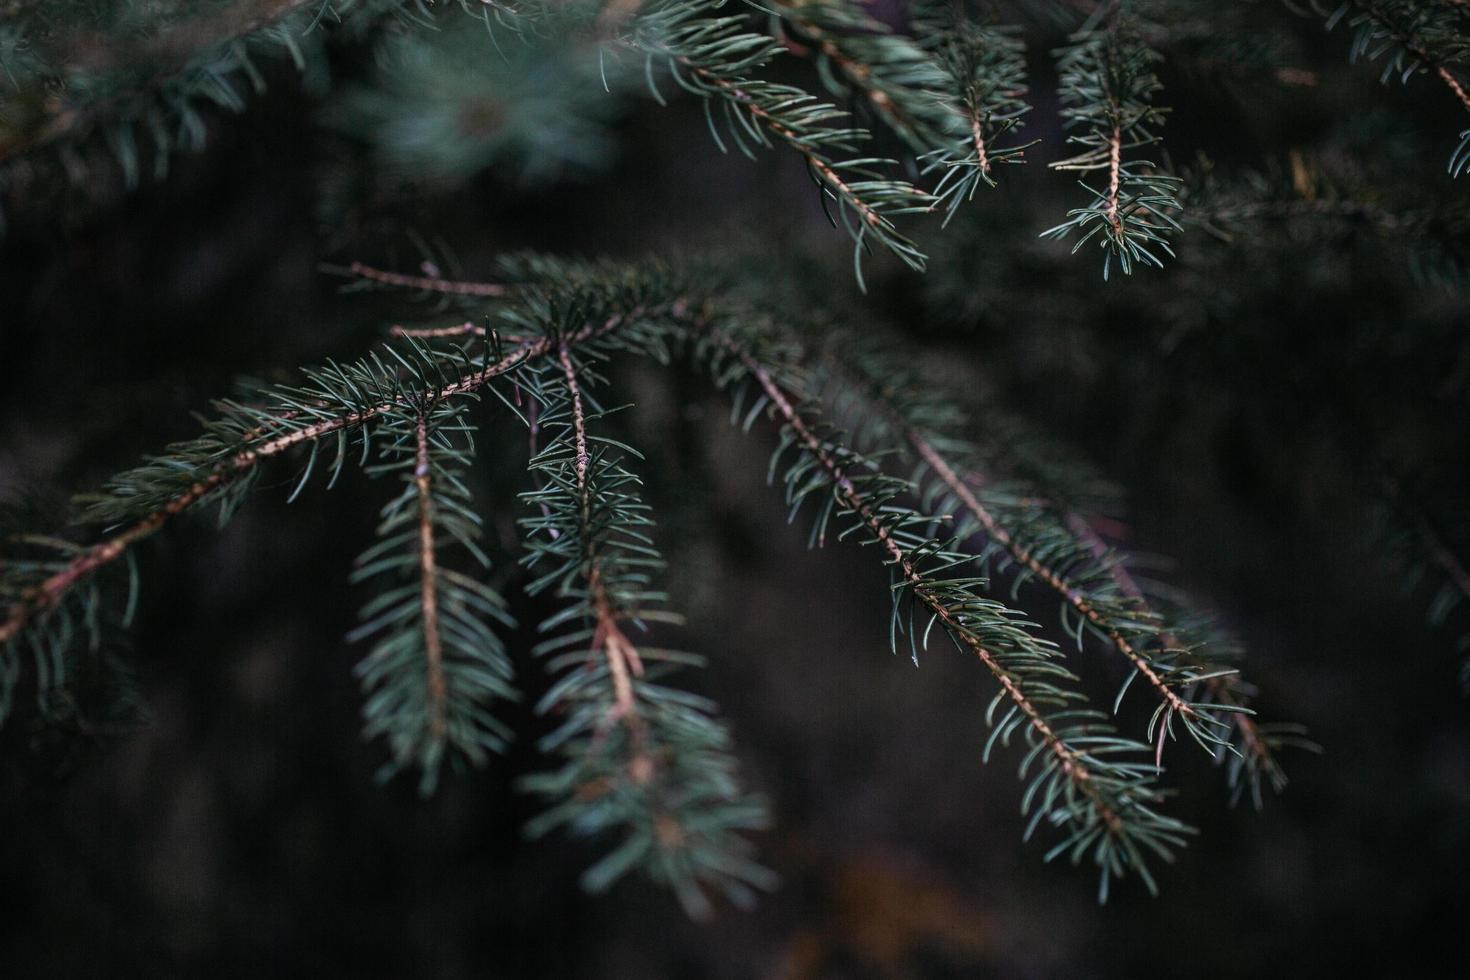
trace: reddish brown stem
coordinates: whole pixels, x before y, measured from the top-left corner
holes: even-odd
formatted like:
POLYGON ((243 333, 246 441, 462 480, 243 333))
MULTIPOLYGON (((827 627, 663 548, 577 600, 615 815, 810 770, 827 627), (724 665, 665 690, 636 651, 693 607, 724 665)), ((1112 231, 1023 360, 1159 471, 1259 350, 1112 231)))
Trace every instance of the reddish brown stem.
POLYGON ((415 427, 416 449, 414 481, 417 494, 419 515, 418 534, 422 631, 425 650, 426 684, 430 706, 430 734, 435 741, 442 740, 446 731, 447 696, 439 622, 437 583, 437 561, 434 538, 434 524, 428 430, 426 418, 421 414, 415 427))
POLYGON ((1121 237, 1123 233, 1123 229, 1120 211, 1120 196, 1122 133, 1120 125, 1115 124, 1109 140, 1109 179, 1105 210, 1107 219, 1116 234, 1121 237))
POLYGON ((971 115, 972 140, 976 150, 979 168, 984 175, 989 176, 991 172, 991 164, 988 157, 986 142, 984 138, 980 120, 977 115, 971 115))
POLYGON ((587 585, 596 623, 592 644, 593 649, 601 649, 614 684, 614 705, 609 720, 621 720, 627 727, 634 746, 629 764, 630 773, 637 782, 646 782, 652 773, 652 762, 644 747, 644 726, 637 709, 633 678, 642 674, 643 668, 637 650, 618 626, 619 615, 606 591, 593 538, 590 532, 592 503, 588 475, 590 460, 586 430, 586 417, 576 368, 568 345, 562 342, 557 353, 571 402, 571 421, 575 449, 574 471, 586 547, 587 585))
POLYGON ((132 526, 90 549, 30 590, 8 609, 5 622, 0 623, 0 647, 16 636, 30 619, 56 605, 69 590, 84 579, 123 555, 132 544, 152 534, 170 518, 181 512, 212 491, 226 484, 233 476, 223 471, 216 471, 132 526))
POLYGON ((1435 70, 1438 75, 1465 108, 1470 111, 1470 95, 1458 79, 1443 65, 1436 65, 1435 70))
POLYGON ((350 275, 387 285, 454 295, 482 296, 491 297, 505 295, 509 288, 504 284, 470 281, 458 281, 429 276, 416 276, 382 270, 355 261, 347 268, 350 275))
POLYGON ((444 327, 410 328, 395 324, 390 330, 391 336, 427 339, 468 335, 485 336, 485 329, 467 321, 462 324, 444 327))

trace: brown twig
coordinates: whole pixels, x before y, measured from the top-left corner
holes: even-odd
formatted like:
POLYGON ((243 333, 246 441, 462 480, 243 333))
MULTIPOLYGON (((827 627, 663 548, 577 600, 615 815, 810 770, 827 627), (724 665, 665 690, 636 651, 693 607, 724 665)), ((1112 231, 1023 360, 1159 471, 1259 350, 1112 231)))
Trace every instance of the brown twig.
MULTIPOLYGON (((1120 198, 1122 134, 1121 123, 1115 121, 1109 140, 1108 161, 1109 177, 1105 209, 1106 218, 1116 234, 1120 237, 1124 234, 1119 205, 1120 198)), ((1118 108, 1113 100, 1114 119, 1118 119, 1118 108)))
POLYGON ((505 295, 509 288, 506 284, 471 281, 456 281, 433 276, 417 276, 378 269, 354 260, 347 268, 347 273, 360 278, 388 285, 453 295, 485 296, 490 297, 505 295))
POLYGON ((608 720, 622 722, 628 729, 633 747, 628 769, 636 782, 645 782, 652 776, 652 761, 644 746, 645 736, 643 721, 638 713, 633 678, 643 674, 643 666, 637 650, 618 625, 619 614, 607 593, 593 536, 590 532, 592 499, 588 475, 590 460, 586 430, 586 417, 576 368, 567 343, 559 345, 558 356, 571 403, 571 424, 575 448, 574 471, 585 542, 586 580, 596 622, 591 648, 601 649, 614 685, 614 704, 608 720))
POLYGON ((436 741, 442 739, 446 731, 447 695, 439 622, 437 584, 438 573, 434 537, 434 524, 428 430, 426 416, 421 412, 415 427, 416 451, 414 480, 418 501, 418 536, 422 630, 425 652, 426 685, 430 704, 430 735, 436 741))
POLYGON ((1459 80, 1443 65, 1435 64, 1435 70, 1437 74, 1466 109, 1470 111, 1470 95, 1459 80))
POLYGON ((983 175, 990 176, 992 167, 988 157, 986 143, 978 114, 972 113, 970 118, 973 143, 976 149, 978 165, 983 175))
POLYGON ((485 336, 485 328, 467 321, 462 324, 442 327, 411 328, 400 325, 395 325, 390 328, 390 335, 398 337, 407 337, 425 339, 470 335, 485 336))

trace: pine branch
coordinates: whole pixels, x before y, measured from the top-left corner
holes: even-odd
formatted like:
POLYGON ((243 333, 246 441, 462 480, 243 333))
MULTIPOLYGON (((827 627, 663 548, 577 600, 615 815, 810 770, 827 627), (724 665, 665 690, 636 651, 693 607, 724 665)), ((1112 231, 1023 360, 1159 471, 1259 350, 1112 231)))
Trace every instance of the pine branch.
MULTIPOLYGON (((931 621, 923 636, 937 623, 959 648, 973 652, 1002 687, 987 715, 993 720, 1001 702, 1010 706, 996 723, 987 751, 1022 730, 1031 748, 1022 766, 1022 778, 1031 780, 1023 799, 1029 837, 1044 819, 1064 831, 1063 839, 1046 855, 1049 859, 1068 852, 1074 864, 1089 853, 1100 870, 1100 897, 1106 899, 1111 880, 1133 870, 1152 890, 1157 886, 1146 865, 1145 850, 1168 861, 1190 828, 1156 811, 1161 796, 1154 782, 1157 767, 1128 757, 1147 753, 1147 747, 1116 735, 1099 713, 1076 706, 1085 698, 1070 686, 1075 679, 1058 661, 1056 649, 1033 637, 1013 612, 973 591, 981 579, 940 577, 972 557, 915 529, 936 526, 939 520, 895 503, 909 485, 883 475, 876 464, 813 427, 810 408, 798 409, 789 390, 801 388, 794 367, 782 377, 727 332, 714 328, 701 345, 723 388, 751 381, 761 395, 755 409, 768 405, 782 427, 782 443, 772 469, 787 450, 797 453, 784 478, 793 512, 809 497, 821 497, 813 540, 822 541, 833 516, 853 521, 841 536, 861 532, 865 541, 876 546, 893 574, 895 643, 905 596, 921 607, 931 621)), ((911 623, 907 630, 916 658, 919 629, 911 623)))
POLYGON ((373 649, 357 668, 367 698, 363 709, 366 737, 387 737, 393 758, 380 774, 384 780, 412 764, 421 770, 419 793, 432 795, 444 760, 482 766, 490 753, 502 752, 512 733, 489 712, 494 700, 516 698, 510 661, 491 623, 512 626, 503 598, 477 578, 446 566, 440 554, 451 541, 469 554, 482 569, 490 563, 478 546, 479 522, 462 470, 473 462, 469 425, 464 414, 466 402, 432 398, 384 421, 378 428, 383 462, 369 468, 371 476, 396 475, 404 480, 404 490, 384 507, 378 542, 361 555, 352 580, 380 583, 380 591, 362 611, 363 624, 348 639, 375 638, 373 649))
POLYGON ((1060 511, 1043 488, 1014 487, 993 492, 978 471, 978 450, 958 433, 972 427, 946 394, 931 395, 912 370, 856 338, 842 338, 831 345, 835 381, 860 395, 861 400, 852 410, 861 417, 864 441, 906 444, 920 461, 912 478, 924 499, 971 516, 988 540, 1002 551, 1018 570, 1017 585, 1034 578, 1063 600, 1063 625, 1076 633, 1080 647, 1084 628, 1089 628, 1127 661, 1132 669, 1115 702, 1115 713, 1134 678, 1142 678, 1160 702, 1148 724, 1148 737, 1155 745, 1155 763, 1161 766, 1165 737, 1173 737, 1175 719, 1212 756, 1231 752, 1231 725, 1250 718, 1247 708, 1218 694, 1229 689, 1237 672, 1203 662, 1182 645, 1135 587, 1120 557, 1110 554, 1099 538, 1085 539, 1069 526, 1077 515, 1060 511), (1182 693, 1203 684, 1211 693, 1209 702, 1197 702, 1182 693))
POLYGON ((1115 714, 1134 679, 1142 677, 1160 702, 1149 722, 1147 737, 1155 744, 1155 763, 1160 766, 1165 736, 1172 737, 1175 718, 1208 753, 1225 764, 1230 787, 1238 795, 1248 787, 1260 807, 1260 777, 1265 776, 1279 793, 1286 781, 1273 750, 1289 744, 1312 748, 1297 725, 1257 725, 1237 671, 1224 666, 1233 645, 1182 605, 1147 595, 1134 580, 1122 556, 1113 553, 1078 510, 1064 501, 1073 496, 1070 483, 1095 488, 1098 478, 1052 464, 1018 427, 990 410, 985 416, 999 427, 999 445, 1028 454, 1028 468, 1059 483, 1016 481, 997 489, 981 471, 997 462, 960 434, 975 428, 948 392, 934 391, 914 370, 883 349, 869 334, 859 337, 839 331, 831 333, 817 365, 833 380, 838 393, 828 399, 858 421, 857 441, 882 447, 905 446, 920 460, 911 479, 923 501, 970 515, 991 543, 979 556, 983 564, 995 547, 1017 568, 1016 586, 1034 578, 1063 600, 1062 626, 1077 635, 1079 648, 1086 628, 1123 655, 1132 668, 1114 703, 1115 714))
MULTIPOLYGON (((362 667, 368 732, 387 736, 393 755, 388 771, 417 764, 428 792, 445 757, 477 763, 509 737, 485 708, 509 695, 509 668, 489 623, 505 620, 498 596, 453 569, 445 550, 457 546, 477 558, 475 516, 458 473, 469 462, 468 430, 459 413, 479 392, 492 391, 545 441, 530 462, 539 488, 523 495, 532 593, 554 592, 561 607, 540 626, 547 639, 536 648, 557 678, 539 707, 559 724, 542 743, 562 764, 525 784, 552 805, 529 829, 617 836, 618 842, 583 878, 595 890, 637 867, 672 886, 691 913, 704 912, 708 885, 741 902, 771 879, 749 856, 743 833, 762 825, 765 811, 739 788, 728 733, 707 701, 661 683, 662 676, 695 658, 633 643, 633 631, 672 618, 652 580, 663 568, 628 460, 637 453, 593 429, 608 414, 592 395, 601 361, 625 353, 669 363, 677 346, 687 345, 710 366, 720 387, 757 399, 746 420, 768 408, 782 429, 776 457, 792 514, 814 501, 813 541, 854 536, 873 547, 892 576, 891 644, 906 636, 915 660, 936 626, 960 649, 978 658, 1000 687, 986 714, 993 727, 984 755, 1016 738, 1028 747, 1020 768, 1028 839, 1045 822, 1060 832, 1047 857, 1089 858, 1099 869, 1102 898, 1118 876, 1134 872, 1153 890, 1150 857, 1169 859, 1191 830, 1158 810, 1164 796, 1148 744, 1120 736, 1102 712, 1091 709, 1060 652, 1020 613, 984 594, 990 550, 970 551, 978 513, 954 523, 932 504, 960 484, 1026 573, 1085 600, 1070 607, 1081 630, 1116 631, 1136 651, 1157 694, 1172 692, 1199 717, 1232 710, 1223 697, 1194 701, 1164 655, 1138 641, 1152 626, 1103 615, 1105 592, 1011 523, 948 459, 955 447, 908 420, 919 439, 880 440, 873 456, 820 419, 820 391, 804 368, 808 354, 779 338, 764 316, 715 291, 709 282, 658 267, 563 262, 526 255, 503 262, 497 279, 508 286, 490 322, 434 337, 437 347, 409 335, 356 362, 307 371, 301 385, 263 389, 254 405, 223 401, 202 435, 113 480, 91 509, 91 518, 125 528, 89 550, 70 546, 44 566, 5 566, 0 596, 9 600, 3 663, 8 692, 21 646, 67 630, 94 607, 95 576, 176 514, 218 501, 223 519, 239 506, 261 464, 299 449, 304 456, 292 498, 323 468, 335 483, 355 440, 365 461, 376 444, 382 462, 368 472, 399 474, 404 490, 385 508, 379 541, 360 561, 357 578, 391 579, 364 612, 361 634, 378 639, 362 667), (906 445, 926 459, 931 478, 913 483, 886 475, 879 460, 906 445), (490 384, 505 375, 525 397, 525 412, 490 384)), ((1291 731, 1262 729, 1262 740, 1290 741, 1291 731)), ((417 290, 422 284, 390 277, 380 284, 417 290)))
POLYGON ((618 835, 618 845, 583 875, 584 886, 598 892, 637 867, 672 888, 689 914, 703 919, 711 910, 703 889, 711 886, 742 905, 754 898, 752 890, 773 887, 774 877, 752 860, 743 833, 766 826, 764 803, 739 789, 728 733, 709 702, 657 682, 673 668, 698 661, 675 651, 636 648, 624 628, 674 618, 662 609, 666 596, 650 586, 664 565, 648 533, 653 523, 637 493, 638 478, 623 465, 633 450, 590 432, 590 425, 608 415, 583 390, 595 375, 590 365, 606 352, 594 344, 578 349, 562 341, 551 366, 529 367, 518 378, 535 405, 548 444, 530 461, 542 487, 522 496, 535 510, 520 522, 528 530, 526 566, 539 574, 526 588, 533 595, 552 588, 567 604, 543 623, 540 631, 552 635, 536 649, 560 675, 537 710, 558 716, 560 724, 541 746, 563 756, 561 768, 525 779, 525 787, 551 802, 551 808, 527 827, 535 836, 563 826, 580 835, 618 835), (580 628, 557 634, 575 622, 580 628))
MULTIPOLYGON (((1350 59, 1355 62, 1360 59, 1370 62, 1385 58, 1380 80, 1385 83, 1396 74, 1403 84, 1420 72, 1433 73, 1463 108, 1470 111, 1470 93, 1455 72, 1470 63, 1470 38, 1465 7, 1454 3, 1425 3, 1418 0, 1343 0, 1328 7, 1320 0, 1311 0, 1312 9, 1325 18, 1329 30, 1345 20, 1352 33, 1350 59)), ((1449 173, 1458 177, 1470 164, 1470 128, 1460 134, 1461 142, 1450 158, 1449 173)))
MULTIPOLYGON (((895 32, 857 5, 829 0, 778 0, 775 6, 778 16, 814 47, 820 69, 829 90, 840 95, 855 89, 871 104, 876 113, 918 154, 948 147, 964 131, 960 117, 944 102, 946 78, 937 62, 913 40, 895 32)), ((790 43, 789 49, 809 50, 790 43)), ((752 2, 757 9, 769 9, 752 2)))
POLYGON ((1033 143, 1005 146, 1001 142, 1024 124, 1022 119, 1028 111, 1024 43, 1013 29, 984 26, 968 20, 963 11, 945 0, 922 0, 913 7, 912 16, 922 48, 930 53, 944 77, 941 99, 962 120, 960 140, 932 149, 922 158, 926 172, 942 174, 934 193, 951 218, 960 204, 971 199, 981 185, 995 187, 994 169, 1000 164, 1023 164, 1024 151, 1033 143))
POLYGON ((1161 86, 1151 67, 1159 57, 1147 47, 1115 0, 1107 8, 1105 28, 1081 30, 1059 54, 1058 69, 1064 120, 1075 130, 1067 142, 1082 148, 1076 156, 1051 164, 1055 170, 1101 174, 1104 184, 1098 188, 1079 182, 1094 198, 1088 206, 1068 211, 1068 220, 1042 233, 1042 237, 1059 240, 1078 234, 1073 254, 1094 238, 1105 253, 1104 280, 1115 259, 1125 274, 1131 274, 1136 263, 1163 268, 1157 251, 1173 255, 1168 236, 1181 228, 1174 216, 1181 209, 1176 193, 1179 181, 1146 160, 1129 159, 1128 152, 1158 143, 1155 131, 1164 121, 1163 111, 1151 101, 1161 86))
MULTIPOLYGON (((381 358, 373 357, 345 368, 334 365, 307 375, 308 386, 268 391, 275 402, 258 410, 226 401, 216 405, 226 413, 208 426, 207 434, 197 441, 170 446, 165 456, 112 480, 105 495, 92 501, 87 517, 94 522, 130 525, 74 558, 44 580, 27 589, 10 606, 0 626, 0 644, 14 643, 28 626, 54 608, 65 594, 123 555, 178 514, 216 500, 220 502, 223 521, 244 498, 260 464, 299 447, 315 447, 328 436, 342 438, 376 420, 411 407, 414 395, 395 387, 396 380, 381 358)), ((530 359, 548 354, 557 342, 547 337, 523 339, 501 358, 472 367, 438 389, 440 398, 471 394, 530 359)), ((587 324, 573 334, 580 341, 617 329, 630 316, 642 315, 636 309, 631 315, 613 315, 600 324, 587 324)))
POLYGON ((923 270, 926 259, 916 245, 899 231, 893 219, 906 214, 933 211, 933 198, 905 181, 887 178, 873 168, 894 163, 880 158, 838 158, 837 154, 852 154, 870 135, 863 129, 838 124, 847 114, 797 88, 760 79, 751 75, 782 51, 780 43, 770 37, 746 32, 740 19, 707 16, 719 7, 719 0, 672 2, 652 2, 633 22, 625 43, 645 55, 650 77, 654 60, 665 63, 679 86, 704 100, 711 134, 723 151, 725 144, 711 110, 712 103, 720 108, 726 134, 745 155, 753 155, 748 144, 770 146, 773 137, 801 154, 824 197, 837 203, 839 217, 854 242, 854 269, 862 286, 861 256, 871 238, 912 269, 923 270))
MULTIPOLYGON (((1297 739, 1290 743, 1316 752, 1316 746, 1302 740, 1306 730, 1294 725, 1276 726, 1263 731, 1249 705, 1239 673, 1212 671, 1203 677, 1204 700, 1224 706, 1240 741, 1239 749, 1232 753, 1216 752, 1217 759, 1227 763, 1227 777, 1236 800, 1248 788, 1258 811, 1264 804, 1260 783, 1263 776, 1278 795, 1286 789, 1287 777, 1276 757, 1276 749, 1289 743, 1277 736, 1293 735, 1297 739)), ((1215 635, 1213 624, 1194 621, 1192 631, 1202 635, 1193 641, 1183 639, 1169 625, 1189 630, 1191 617, 1186 613, 1173 616, 1163 615, 1153 607, 1161 605, 1158 599, 1149 595, 1133 576, 1126 562, 1111 556, 1111 549, 1087 517, 1076 511, 1067 511, 1064 519, 1079 541, 1091 549, 1097 561, 1105 566, 1122 593, 1158 617, 1165 625, 1159 634, 1159 641, 1165 649, 1202 648, 1208 650, 1228 649, 1234 644, 1215 635)))

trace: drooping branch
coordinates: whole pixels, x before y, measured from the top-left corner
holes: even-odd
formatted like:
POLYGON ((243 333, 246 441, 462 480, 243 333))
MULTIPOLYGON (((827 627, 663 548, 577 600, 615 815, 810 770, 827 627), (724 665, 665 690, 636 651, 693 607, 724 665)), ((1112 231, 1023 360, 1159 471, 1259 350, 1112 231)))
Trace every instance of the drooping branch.
POLYGON ((596 536, 592 531, 593 501, 588 479, 590 461, 586 428, 586 416, 576 370, 568 344, 564 342, 559 345, 558 358, 570 399, 570 415, 575 447, 574 471, 583 527, 582 537, 586 544, 587 585, 596 619, 593 648, 603 650, 615 688, 615 717, 629 727, 636 751, 629 768, 647 777, 648 760, 642 749, 643 727, 637 711, 632 679, 644 672, 635 646, 628 641, 618 624, 618 616, 608 595, 599 567, 599 557, 596 552, 596 536))
MULTIPOLYGON (((940 489, 952 498, 950 505, 970 515, 988 540, 1001 549, 1024 573, 1052 590, 1074 614, 1108 642, 1155 694, 1161 705, 1149 726, 1156 745, 1156 764, 1161 765, 1164 741, 1177 717, 1208 752, 1225 748, 1229 723, 1179 693, 1215 672, 1176 662, 1161 662, 1148 647, 1159 641, 1166 652, 1179 646, 1161 634, 1162 624, 1139 595, 1127 594, 1128 602, 1118 601, 1113 573, 1120 563, 1068 539, 1051 513, 1057 508, 1045 498, 1015 500, 1009 495, 994 507, 981 499, 986 479, 976 472, 975 448, 956 431, 969 425, 962 411, 941 399, 927 399, 921 394, 897 394, 922 391, 922 380, 861 341, 838 339, 816 360, 822 371, 837 383, 838 398, 853 397, 863 430, 882 445, 904 444, 922 463, 913 478, 921 497, 940 489)), ((1240 705, 1225 705, 1227 715, 1240 705)))
POLYGON ((916 496, 945 512, 969 516, 988 541, 982 557, 994 548, 1018 568, 1017 583, 1035 579, 1063 601, 1063 624, 1081 646, 1084 624, 1124 657, 1131 669, 1114 709, 1135 679, 1141 677, 1160 703, 1148 724, 1157 766, 1162 766, 1162 750, 1176 718, 1203 748, 1228 766, 1229 785, 1238 792, 1244 784, 1237 758, 1247 760, 1248 785, 1258 801, 1257 777, 1264 774, 1279 791, 1285 779, 1274 759, 1274 744, 1310 747, 1297 726, 1271 725, 1269 735, 1255 722, 1238 672, 1226 667, 1229 644, 1210 623, 1180 603, 1164 604, 1140 590, 1124 563, 1080 517, 1077 495, 1097 506, 1115 505, 1096 475, 1076 467, 1058 466, 1015 421, 989 410, 990 438, 1007 448, 984 452, 965 436, 978 427, 948 393, 928 394, 920 374, 896 360, 871 333, 856 335, 840 332, 828 335, 820 350, 806 355, 831 408, 855 426, 857 443, 886 454, 905 449, 919 460, 911 478, 916 496), (981 469, 1016 467, 1018 451, 1031 474, 998 489, 981 469), (1218 648, 1220 656, 1203 656, 1203 647, 1218 648), (1231 744, 1232 726, 1238 734, 1238 747, 1231 744), (1187 641, 1174 634, 1176 629, 1188 631, 1187 641))
POLYGON ((354 261, 345 270, 347 275, 363 280, 390 286, 443 294, 463 296, 497 297, 506 295, 510 287, 506 284, 486 282, 450 280, 434 275, 412 275, 384 270, 354 261))
MULTIPOLYGON (((1153 666, 1116 627, 1112 622, 1095 608, 1092 603, 1061 574, 1040 560, 1002 526, 934 447, 915 430, 906 427, 906 437, 917 453, 980 523, 992 540, 1004 547, 1018 563, 1027 568, 1040 580, 1056 592, 1083 617, 1098 628, 1133 666, 1168 707, 1168 712, 1190 721, 1201 722, 1200 713, 1176 693, 1172 686, 1161 678, 1153 666)), ((1160 735, 1168 726, 1167 720, 1160 728, 1160 735)), ((1159 748, 1161 754, 1163 741, 1160 737, 1159 748)))
POLYGON ((935 89, 945 107, 961 121, 952 141, 923 155, 924 172, 942 174, 932 193, 951 216, 964 201, 971 200, 981 186, 995 187, 998 165, 1023 163, 1025 151, 1032 143, 1005 145, 1001 139, 1021 127, 1030 108, 1027 97, 1025 44, 1016 30, 973 22, 963 7, 944 0, 914 0, 909 10, 920 47, 931 56, 944 79, 935 89))
MULTIPOLYGON (((961 116, 947 100, 946 78, 938 63, 920 44, 872 17, 861 5, 815 0, 778 0, 776 8, 782 18, 812 45, 787 44, 788 49, 801 54, 816 53, 821 67, 834 66, 844 85, 824 71, 834 94, 858 93, 869 102, 877 113, 917 154, 947 149, 963 131, 961 116)), ((767 9, 752 1, 758 9, 767 9)))
POLYGON ((704 100, 712 134, 723 150, 725 143, 715 122, 715 109, 724 117, 727 136, 742 151, 750 155, 750 145, 771 146, 773 138, 800 154, 823 194, 837 203, 840 216, 854 242, 854 262, 860 285, 862 281, 860 259, 867 244, 875 241, 912 269, 923 270, 927 257, 898 229, 893 219, 902 214, 933 211, 935 199, 904 180, 885 176, 874 167, 893 162, 872 158, 845 159, 871 138, 865 130, 849 125, 847 114, 794 86, 771 82, 753 75, 784 50, 780 42, 766 35, 747 32, 738 18, 716 16, 720 4, 702 1, 686 3, 651 3, 637 16, 622 44, 648 60, 666 64, 678 85, 704 100))
POLYGON ((914 566, 904 549, 895 541, 889 528, 878 517, 870 505, 860 496, 850 480, 765 368, 746 351, 731 344, 731 348, 759 384, 783 420, 831 478, 845 505, 869 528, 901 575, 913 588, 915 593, 952 632, 971 649, 1001 685, 1010 699, 1025 715, 1029 723, 1077 789, 1094 801, 1103 820, 1114 834, 1121 830, 1120 818, 1090 784, 1090 774, 1077 753, 1059 739, 1012 675, 999 664, 994 656, 956 620, 951 610, 930 593, 927 580, 914 566))
POLYGON ((610 353, 609 345, 639 344, 618 334, 580 349, 563 343, 551 357, 529 366, 517 376, 547 443, 530 460, 539 488, 521 495, 531 512, 519 522, 528 532, 523 563, 536 574, 526 588, 532 596, 551 589, 564 604, 540 625, 547 638, 535 647, 557 677, 537 709, 558 722, 541 747, 560 756, 559 766, 526 778, 524 785, 548 801, 549 808, 527 828, 535 836, 561 826, 578 835, 612 836, 620 842, 582 876, 587 888, 599 891, 635 868, 671 885, 690 914, 703 918, 711 909, 703 887, 710 886, 741 902, 772 883, 771 875, 749 859, 744 832, 765 824, 763 804, 739 788, 726 732, 711 703, 661 682, 677 666, 698 663, 691 655, 658 648, 638 650, 624 626, 676 620, 652 579, 665 566, 651 539, 652 517, 638 494, 638 478, 623 463, 637 453, 589 430, 606 413, 588 390, 598 379, 592 365, 610 353))
MULTIPOLYGON (((373 588, 350 640, 372 640, 372 647, 355 668, 364 692, 363 713, 365 737, 385 737, 392 755, 381 774, 386 778, 412 766, 420 771, 420 793, 432 794, 446 759, 478 766, 507 746, 512 732, 494 713, 495 702, 517 698, 512 665, 496 626, 514 627, 503 598, 483 578, 491 563, 478 543, 482 530, 464 474, 475 463, 469 397, 446 401, 428 392, 410 408, 386 416, 377 427, 378 461, 363 466, 370 477, 395 477, 401 489, 382 507, 376 541, 358 557, 351 580, 373 588), (457 556, 470 559, 468 568, 461 568, 457 556)), ((414 382, 423 381, 422 372, 411 361, 406 373, 414 382)))

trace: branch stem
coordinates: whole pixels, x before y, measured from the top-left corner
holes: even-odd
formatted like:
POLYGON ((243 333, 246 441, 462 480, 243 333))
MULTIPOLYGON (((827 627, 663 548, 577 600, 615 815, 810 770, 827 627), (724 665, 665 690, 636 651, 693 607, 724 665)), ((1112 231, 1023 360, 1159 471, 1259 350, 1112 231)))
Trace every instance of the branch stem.
POLYGON ((614 685, 614 702, 610 720, 620 720, 627 726, 634 749, 628 766, 636 781, 645 782, 652 773, 651 761, 645 751, 643 722, 638 713, 633 678, 643 673, 642 663, 635 647, 618 626, 619 615, 608 593, 601 572, 592 525, 592 494, 588 476, 590 465, 585 410, 575 364, 568 343, 562 341, 557 352, 571 404, 571 421, 575 448, 574 467, 585 551, 586 580, 596 622, 593 649, 601 649, 614 685))
POLYGON ((505 295, 509 288, 506 284, 472 281, 460 281, 431 276, 416 276, 379 269, 354 261, 347 268, 348 274, 363 279, 387 285, 452 295, 481 296, 493 297, 505 295))
POLYGON ((418 503, 418 536, 422 629, 425 651, 426 684, 430 706, 430 735, 436 741, 442 740, 446 732, 447 696, 439 622, 437 586, 438 575, 435 545, 428 428, 425 415, 421 413, 415 427, 416 450, 414 480, 418 503))

